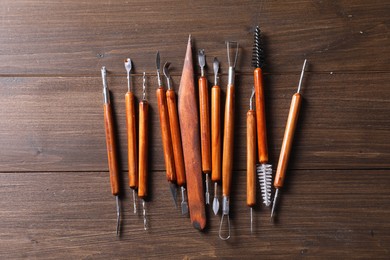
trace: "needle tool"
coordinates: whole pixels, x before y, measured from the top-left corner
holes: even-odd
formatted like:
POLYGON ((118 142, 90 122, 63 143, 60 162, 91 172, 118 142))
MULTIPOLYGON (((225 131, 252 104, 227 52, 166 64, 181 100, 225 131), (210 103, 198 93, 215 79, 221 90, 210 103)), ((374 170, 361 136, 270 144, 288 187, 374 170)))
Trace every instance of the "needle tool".
POLYGON ((146 75, 144 71, 143 76, 143 95, 142 99, 139 104, 139 178, 138 197, 142 199, 143 215, 144 229, 147 230, 148 228, 146 208, 146 199, 148 195, 148 115, 149 105, 146 99, 146 75))
POLYGON ((137 151, 136 130, 135 102, 134 96, 132 88, 131 77, 132 62, 130 58, 127 58, 124 62, 125 68, 127 73, 127 77, 128 89, 125 95, 126 117, 127 132, 128 148, 128 166, 129 186, 132 191, 133 203, 134 215, 137 211, 136 202, 136 190, 138 187, 137 151))
POLYGON ((303 65, 299 82, 297 92, 293 95, 291 103, 287 121, 279 159, 274 182, 275 192, 271 214, 271 221, 275 215, 275 210, 277 206, 280 190, 283 186, 285 178, 288 162, 291 152, 293 140, 294 135, 298 119, 299 112, 302 100, 302 96, 300 93, 301 86, 305 70, 307 60, 305 58, 303 65))
POLYGON ((106 76, 107 72, 105 67, 102 67, 101 72, 103 84, 103 99, 104 117, 105 127, 106 141, 108 160, 108 164, 110 177, 111 191, 115 197, 116 201, 116 213, 117 217, 116 234, 118 237, 120 234, 120 213, 119 190, 119 171, 117 159, 117 154, 115 139, 115 133, 113 117, 112 113, 112 109, 110 101, 110 94, 108 89, 106 76))

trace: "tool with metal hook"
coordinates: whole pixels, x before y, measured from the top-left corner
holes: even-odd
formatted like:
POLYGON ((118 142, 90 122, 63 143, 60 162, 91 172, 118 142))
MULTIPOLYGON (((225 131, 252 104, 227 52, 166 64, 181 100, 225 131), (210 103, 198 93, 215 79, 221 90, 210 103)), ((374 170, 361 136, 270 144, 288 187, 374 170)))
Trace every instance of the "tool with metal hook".
POLYGON ((211 90, 211 144, 212 142, 211 149, 212 158, 211 165, 212 167, 211 178, 214 183, 214 196, 212 208, 215 215, 217 215, 220 207, 220 204, 218 198, 218 184, 221 180, 221 159, 222 161, 221 150, 221 114, 220 103, 221 89, 219 86, 218 79, 219 61, 215 57, 213 62, 214 78, 214 85, 211 90))
POLYGON ((182 214, 184 215, 188 214, 188 207, 186 187, 186 181, 184 161, 180 131, 179 119, 178 117, 176 97, 175 91, 172 88, 171 78, 169 73, 169 69, 170 63, 166 62, 163 68, 163 72, 166 78, 167 82, 167 90, 166 94, 168 110, 171 135, 172 139, 172 143, 174 159, 175 169, 176 173, 177 185, 181 187, 182 200, 181 205, 182 214))
POLYGON ((166 169, 166 175, 167 179, 170 184, 170 188, 176 208, 177 208, 177 195, 176 186, 175 181, 176 183, 176 177, 173 151, 172 142, 171 132, 169 124, 169 118, 167 102, 165 90, 162 83, 160 73, 160 55, 157 51, 156 60, 157 77, 158 83, 158 87, 156 91, 157 100, 158 102, 160 122, 161 128, 162 140, 164 152, 164 156, 166 169))
POLYGON ((251 234, 253 231, 253 208, 256 203, 256 113, 253 109, 253 99, 255 91, 253 87, 252 91, 249 104, 249 109, 247 113, 247 204, 250 208, 250 226, 251 234))
POLYGON ((142 99, 139 104, 139 168, 138 166, 139 172, 139 178, 138 197, 142 199, 143 215, 144 227, 145 231, 148 227, 146 208, 146 204, 145 200, 148 194, 148 113, 149 105, 146 99, 146 75, 144 71, 143 76, 143 95, 142 99))
POLYGON ((136 190, 138 187, 137 154, 136 128, 135 104, 134 95, 132 90, 131 77, 132 62, 130 58, 127 58, 124 63, 127 74, 128 90, 125 96, 126 116, 127 133, 128 147, 128 166, 129 186, 132 190, 133 201, 134 215, 137 211, 136 206, 136 190))
POLYGON ((290 107, 290 109, 287 121, 283 140, 280 155, 275 178, 274 182, 274 186, 276 190, 274 197, 273 205, 271 215, 271 220, 275 215, 275 211, 278 201, 279 191, 283 186, 286 172, 289 158, 291 152, 294 134, 298 120, 298 116, 302 100, 302 96, 300 93, 301 86, 303 78, 306 65, 306 58, 305 60, 302 69, 297 92, 293 95, 290 107))
POLYGON ((108 89, 106 76, 107 72, 105 67, 102 67, 101 72, 103 84, 103 101, 105 129, 108 160, 108 164, 110 177, 111 191, 114 196, 115 196, 116 202, 117 223, 116 228, 116 235, 119 236, 120 232, 120 213, 119 190, 119 171, 117 159, 117 154, 115 139, 115 135, 114 124, 110 99, 109 89, 108 89))
POLYGON ((202 163, 202 171, 205 175, 205 200, 206 204, 210 204, 209 181, 209 173, 211 173, 211 157, 210 134, 210 122, 209 107, 208 88, 208 84, 207 79, 205 76, 205 68, 204 70, 206 64, 205 59, 205 54, 203 49, 199 49, 198 56, 199 65, 201 69, 201 75, 198 81, 199 93, 200 122, 201 149, 202 163))
POLYGON ((219 236, 222 240, 226 240, 230 238, 230 222, 229 215, 230 191, 232 178, 233 162, 233 155, 234 133, 234 113, 235 91, 234 81, 235 77, 235 68, 237 60, 239 47, 238 42, 227 42, 227 51, 229 67, 228 80, 226 99, 225 105, 224 126, 223 148, 222 171, 222 193, 223 197, 222 206, 222 215, 221 219, 219 232, 219 236), (227 219, 228 229, 228 233, 226 236, 222 236, 222 228, 224 221, 225 216, 227 219))

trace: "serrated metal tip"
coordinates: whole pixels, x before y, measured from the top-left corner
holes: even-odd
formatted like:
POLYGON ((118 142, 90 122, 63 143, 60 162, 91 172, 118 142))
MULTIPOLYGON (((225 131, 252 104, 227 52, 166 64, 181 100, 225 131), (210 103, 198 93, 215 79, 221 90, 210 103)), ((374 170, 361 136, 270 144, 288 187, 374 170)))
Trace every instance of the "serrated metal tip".
POLYGON ((263 43, 260 29, 258 26, 255 28, 254 35, 254 40, 252 58, 252 67, 257 68, 262 68, 264 65, 265 58, 264 55, 263 43))

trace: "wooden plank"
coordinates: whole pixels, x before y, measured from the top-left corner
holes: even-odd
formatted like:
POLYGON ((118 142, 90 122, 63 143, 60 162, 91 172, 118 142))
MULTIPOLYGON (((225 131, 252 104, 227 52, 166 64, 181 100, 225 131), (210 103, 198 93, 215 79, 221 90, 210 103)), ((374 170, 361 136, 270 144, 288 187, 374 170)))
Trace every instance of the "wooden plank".
POLYGON ((1 63, 0 70, 1 75, 49 75, 98 75, 98 69, 104 64, 117 74, 125 75, 122 61, 129 56, 135 61, 135 73, 154 70, 155 53, 160 50, 163 59, 168 59, 179 67, 182 65, 188 34, 192 34, 196 48, 205 48, 209 64, 216 55, 222 62, 222 72, 227 73, 225 40, 238 40, 242 47, 238 70, 244 72, 250 72, 251 54, 254 26, 260 25, 265 35, 265 47, 267 55, 267 63, 266 72, 276 73, 298 71, 295 63, 307 58, 313 62, 312 71, 388 71, 388 58, 390 54, 390 41, 388 28, 390 7, 386 2, 380 0, 368 1, 340 1, 333 3, 326 1, 286 1, 282 3, 273 1, 241 1, 238 6, 236 2, 216 1, 198 1, 190 3, 170 0, 160 1, 121 1, 109 2, 101 0, 92 2, 86 1, 68 1, 56 2, 33 0, 3 0, 0 15, 2 19, 0 46, 1 63))
MULTIPOLYGON (((0 113, 0 146, 0 171, 96 171, 107 170, 107 160, 105 144, 101 87, 101 79, 93 77, 59 78, 0 78, 0 102, 2 106, 0 113)), ((290 168, 295 169, 337 169, 382 168, 389 167, 390 157, 389 140, 390 122, 387 112, 390 108, 388 83, 390 79, 390 73, 371 74, 309 74, 302 87, 304 100, 296 134, 290 168)), ((299 75, 266 75, 266 106, 270 160, 275 164, 278 158, 289 107, 292 95, 295 91, 299 75)), ((235 150, 234 169, 245 169, 246 152, 245 145, 245 114, 249 107, 250 87, 253 81, 250 75, 237 76, 235 150)), ((122 171, 127 169, 127 148, 124 97, 126 89, 126 78, 108 76, 108 83, 111 88, 118 134, 121 166, 122 171)), ((147 98, 150 102, 150 159, 151 170, 164 170, 164 164, 155 91, 157 83, 154 76, 148 78, 147 98)), ((141 96, 141 77, 135 77, 135 95, 138 101, 141 96)), ((179 77, 174 77, 173 82, 176 89, 179 81, 179 77)), ((221 85, 224 93, 226 80, 223 76, 221 85)))
POLYGON ((390 258, 390 225, 388 219, 390 211, 388 182, 390 178, 387 170, 356 171, 348 170, 336 171, 301 170, 288 172, 285 189, 282 194, 278 222, 273 225, 269 220, 270 210, 260 206, 256 207, 254 214, 255 232, 250 235, 249 224, 249 210, 245 202, 245 171, 234 172, 233 193, 231 199, 232 238, 226 243, 218 238, 219 218, 212 215, 210 208, 208 229, 202 233, 193 229, 188 218, 182 217, 179 211, 173 208, 164 174, 160 172, 151 172, 151 199, 147 205, 150 228, 148 232, 143 230, 142 217, 133 214, 130 194, 127 188, 122 197, 123 220, 122 225, 122 237, 118 240, 115 235, 115 201, 110 191, 108 174, 103 172, 0 173, 0 217, 2 221, 0 228, 0 258, 5 259, 36 258, 92 258, 96 259, 119 258, 206 258, 211 257, 234 258, 250 258, 261 256, 268 258, 296 258, 306 256, 320 258, 336 257, 357 258, 390 258))

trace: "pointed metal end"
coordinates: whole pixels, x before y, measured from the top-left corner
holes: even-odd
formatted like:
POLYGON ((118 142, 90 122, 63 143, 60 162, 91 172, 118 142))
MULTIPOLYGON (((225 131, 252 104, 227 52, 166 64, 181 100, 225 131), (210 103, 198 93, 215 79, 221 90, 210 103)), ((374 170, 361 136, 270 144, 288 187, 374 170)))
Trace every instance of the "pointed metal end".
POLYGON ((134 214, 138 213, 137 212, 137 205, 136 207, 137 203, 136 198, 136 194, 135 189, 132 189, 133 201, 134 214))
POLYGON ((253 207, 250 207, 250 230, 252 234, 253 232, 253 207))
POLYGON ((177 199, 177 187, 175 183, 170 182, 169 184, 170 186, 170 190, 175 204, 175 208, 178 208, 177 199))
POLYGON ((120 210, 119 199, 118 195, 114 196, 116 197, 116 207, 117 219, 116 232, 116 236, 119 237, 120 233, 120 210))
POLYGON ((276 206, 278 202, 278 197, 279 189, 276 189, 276 191, 274 197, 273 204, 271 212, 271 220, 272 222, 275 216, 275 212, 276 206))
POLYGON ((170 62, 166 62, 163 67, 163 72, 164 76, 168 79, 170 78, 169 69, 171 63, 170 62))
POLYGON ((210 203, 210 194, 211 193, 207 192, 205 194, 205 200, 207 205, 211 204, 210 203))
POLYGON ((213 202, 213 211, 215 215, 217 215, 220 207, 218 198, 216 197, 214 197, 213 202))

